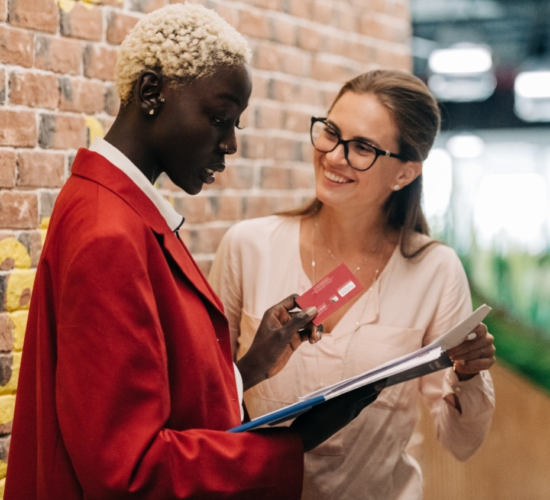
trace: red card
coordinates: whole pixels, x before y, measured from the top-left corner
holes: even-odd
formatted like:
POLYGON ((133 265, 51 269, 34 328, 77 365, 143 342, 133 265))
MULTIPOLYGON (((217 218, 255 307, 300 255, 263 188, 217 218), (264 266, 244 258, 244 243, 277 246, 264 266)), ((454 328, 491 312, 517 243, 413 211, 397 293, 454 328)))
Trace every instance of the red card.
POLYGON ((314 325, 318 326, 325 320, 365 289, 345 264, 341 264, 296 300, 299 306, 304 310, 313 306, 318 309, 318 314, 312 321, 314 325))

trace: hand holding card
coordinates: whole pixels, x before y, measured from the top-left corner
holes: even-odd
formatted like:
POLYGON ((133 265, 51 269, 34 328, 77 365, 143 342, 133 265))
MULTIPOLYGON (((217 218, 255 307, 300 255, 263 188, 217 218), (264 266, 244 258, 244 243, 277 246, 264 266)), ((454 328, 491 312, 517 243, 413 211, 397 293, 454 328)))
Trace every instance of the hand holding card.
POLYGON ((312 321, 315 326, 319 326, 321 323, 362 292, 364 288, 351 271, 345 264, 341 264, 296 300, 299 306, 304 310, 312 306, 317 308, 318 312, 317 316, 312 321))

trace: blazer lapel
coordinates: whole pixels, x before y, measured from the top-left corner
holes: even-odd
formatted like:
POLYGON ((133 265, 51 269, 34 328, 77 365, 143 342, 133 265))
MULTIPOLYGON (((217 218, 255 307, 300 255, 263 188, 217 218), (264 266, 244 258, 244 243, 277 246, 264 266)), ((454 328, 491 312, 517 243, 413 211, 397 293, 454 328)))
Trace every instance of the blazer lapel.
POLYGON ((123 199, 151 228, 160 238, 161 243, 165 250, 202 297, 208 302, 221 314, 225 317, 222 303, 211 288, 186 247, 169 228, 165 220, 152 202, 134 182, 123 172, 100 155, 85 149, 79 149, 71 170, 73 175, 77 175, 88 179, 101 185, 123 199))

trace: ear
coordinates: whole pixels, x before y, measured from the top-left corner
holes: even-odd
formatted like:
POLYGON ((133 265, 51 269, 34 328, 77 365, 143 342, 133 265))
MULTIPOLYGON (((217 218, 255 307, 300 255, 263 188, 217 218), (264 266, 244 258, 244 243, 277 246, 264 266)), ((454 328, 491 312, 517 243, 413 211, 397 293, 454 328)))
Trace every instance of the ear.
POLYGON ((164 101, 162 95, 162 91, 164 82, 161 74, 152 70, 145 70, 139 77, 136 83, 136 87, 135 92, 136 100, 142 113, 152 117, 159 112, 164 101))
POLYGON ((422 162, 416 161, 408 161, 403 164, 398 175, 396 179, 396 185, 398 185, 402 188, 408 185, 414 181, 422 172, 422 162))

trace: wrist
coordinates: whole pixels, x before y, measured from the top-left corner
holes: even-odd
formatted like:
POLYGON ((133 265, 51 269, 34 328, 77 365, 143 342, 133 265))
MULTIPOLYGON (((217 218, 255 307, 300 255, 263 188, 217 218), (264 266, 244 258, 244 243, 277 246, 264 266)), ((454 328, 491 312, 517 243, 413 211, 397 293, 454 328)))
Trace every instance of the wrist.
POLYGON ((264 372, 262 374, 261 365, 254 356, 250 356, 250 351, 238 361, 236 363, 238 369, 243 379, 243 391, 245 392, 268 377, 264 372))

